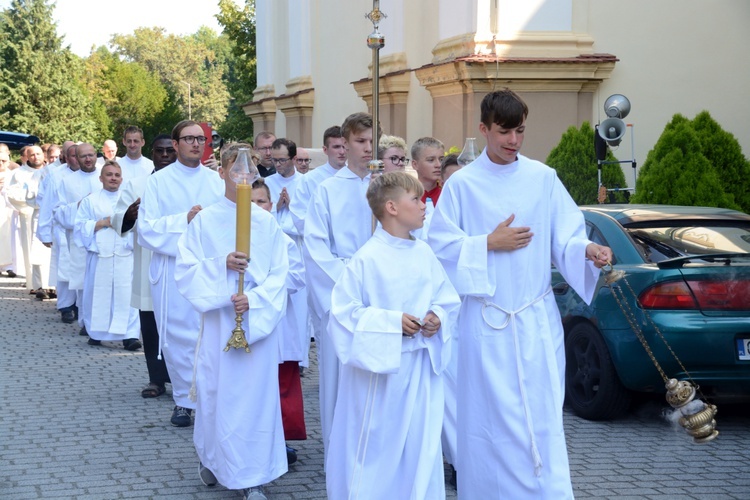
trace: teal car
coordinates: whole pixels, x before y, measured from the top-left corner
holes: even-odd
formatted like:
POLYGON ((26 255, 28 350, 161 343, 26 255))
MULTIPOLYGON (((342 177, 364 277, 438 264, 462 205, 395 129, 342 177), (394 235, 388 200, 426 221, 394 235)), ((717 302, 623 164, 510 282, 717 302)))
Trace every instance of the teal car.
POLYGON ((613 270, 625 272, 624 278, 609 284, 601 277, 591 305, 586 305, 553 268, 552 285, 565 330, 566 368, 566 402, 576 415, 591 420, 613 419, 627 411, 633 392, 665 392, 663 378, 634 331, 639 329, 666 377, 695 381, 707 398, 714 400, 750 399, 750 215, 728 209, 659 205, 598 205, 582 207, 589 237, 592 241, 611 247, 614 255, 613 270))

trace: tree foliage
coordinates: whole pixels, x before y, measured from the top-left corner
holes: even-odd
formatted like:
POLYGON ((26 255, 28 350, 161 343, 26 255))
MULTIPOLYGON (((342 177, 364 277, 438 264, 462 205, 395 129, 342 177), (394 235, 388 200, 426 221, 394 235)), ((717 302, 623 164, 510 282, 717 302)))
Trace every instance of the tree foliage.
POLYGON ((102 133, 101 109, 97 109, 80 80, 83 70, 83 62, 67 48, 62 48, 62 38, 58 37, 53 19, 53 6, 45 0, 13 0, 10 6, 0 13, 0 97, 0 128, 37 135, 44 141, 60 143, 72 137, 82 140, 92 141, 102 133))
MULTIPOLYGON (((559 143, 550 153, 546 161, 548 165, 556 170, 558 176, 576 203, 580 205, 597 203, 598 193, 598 168, 594 145, 594 130, 588 122, 584 122, 579 129, 572 126, 564 133, 559 143)), ((623 188, 627 187, 623 171, 618 164, 603 165, 602 176, 602 183, 609 188, 623 188)), ((614 201, 624 202, 626 198, 623 192, 613 194, 614 201)), ((606 161, 617 161, 608 149, 606 161)))
POLYGON ((252 95, 257 85, 256 61, 256 45, 255 0, 246 0, 244 6, 241 10, 233 0, 219 0, 220 13, 216 17, 223 29, 223 35, 229 39, 232 57, 227 78, 227 84, 232 98, 229 106, 227 119, 219 126, 219 132, 223 137, 236 140, 252 140, 253 134, 253 126, 252 121, 242 110, 241 105, 252 100, 252 95))
MULTIPOLYGON (((703 142, 693 123, 682 115, 677 114, 667 126, 654 147, 649 153, 639 175, 636 186, 636 194, 631 200, 636 203, 651 203, 696 206, 710 206, 736 209, 741 208, 734 202, 734 197, 726 192, 716 168, 703 152, 703 142)), ((704 119, 701 119, 701 128, 705 127, 704 119)))
MULTIPOLYGON (((191 115, 194 120, 219 123, 225 120, 229 98, 229 93, 223 79, 226 72, 226 65, 217 60, 216 54, 198 38, 167 35, 165 29, 159 27, 141 28, 135 30, 133 34, 115 34, 110 41, 116 52, 126 61, 139 63, 158 78, 170 95, 177 97, 184 119, 191 115)), ((203 40, 211 30, 203 28, 203 40)))

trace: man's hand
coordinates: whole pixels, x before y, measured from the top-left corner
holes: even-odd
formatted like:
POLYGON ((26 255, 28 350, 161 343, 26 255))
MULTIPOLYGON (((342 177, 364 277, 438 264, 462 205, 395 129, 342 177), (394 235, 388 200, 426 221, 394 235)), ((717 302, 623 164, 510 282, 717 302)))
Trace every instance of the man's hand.
POLYGON ((199 205, 194 205, 190 210, 187 215, 187 218, 189 224, 195 216, 203 208, 199 205))
POLYGON ((290 204, 290 200, 289 195, 286 189, 287 188, 282 188, 277 204, 277 211, 281 210, 285 207, 288 207, 290 204))
POLYGON ((421 323, 418 318, 412 315, 403 312, 402 317, 402 331, 404 335, 412 336, 419 332, 421 328, 421 323))
POLYGON ((434 312, 430 311, 425 317, 423 321, 422 333, 424 337, 429 338, 436 334, 439 330, 441 326, 441 322, 438 316, 434 312))
POLYGON ((215 171, 218 169, 219 164, 217 160, 212 156, 211 155, 204 163, 203 161, 203 166, 215 171))
POLYGON ((226 261, 227 270, 228 269, 235 271, 239 273, 244 273, 247 268, 248 264, 248 256, 242 252, 233 252, 228 254, 226 261))
POLYGON ((529 227, 509 227, 515 218, 515 213, 507 219, 498 225, 492 233, 488 234, 487 239, 487 250, 498 250, 511 251, 527 247, 533 236, 529 227))
POLYGON ((595 267, 600 268, 612 262, 613 254, 610 248, 605 246, 599 245, 595 243, 590 243, 586 248, 585 254, 587 259, 592 261, 595 267))
POLYGON ((234 306, 235 314, 243 314, 249 310, 249 305, 248 298, 246 295, 232 294, 231 300, 234 306))
POLYGON ((123 219, 124 222, 134 222, 137 220, 139 207, 141 201, 140 197, 134 201, 127 209, 124 214, 123 219))
POLYGON ((105 217, 105 218, 98 220, 95 225, 95 232, 105 228, 112 228, 111 224, 110 217, 105 217))

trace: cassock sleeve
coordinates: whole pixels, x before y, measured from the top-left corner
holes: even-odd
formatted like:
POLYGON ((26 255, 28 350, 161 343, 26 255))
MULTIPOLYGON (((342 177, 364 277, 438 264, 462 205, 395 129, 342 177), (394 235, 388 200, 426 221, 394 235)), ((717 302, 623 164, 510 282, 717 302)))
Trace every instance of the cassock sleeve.
POLYGON ((558 178, 555 175, 551 196, 552 202, 551 209, 551 258, 552 262, 568 283, 588 305, 592 301, 600 273, 599 269, 594 266, 592 262, 586 259, 585 247, 592 242, 586 237, 584 216, 558 178))
POLYGON ((52 231, 53 213, 53 209, 57 202, 57 182, 53 175, 48 173, 44 178, 40 190, 40 204, 39 219, 36 237, 44 243, 49 243, 53 241, 52 231))
POLYGON ((441 327, 436 335, 429 339, 425 339, 433 370, 437 374, 442 373, 448 365, 452 354, 450 340, 454 333, 458 319, 458 314, 461 304, 460 298, 438 260, 432 256, 432 279, 433 289, 430 310, 441 320, 441 327), (429 341, 435 339, 434 343, 429 341))
POLYGON ((98 253, 98 248, 96 242, 95 228, 96 222, 96 218, 91 201, 91 196, 86 196, 81 202, 76 212, 74 226, 73 238, 76 245, 89 251, 94 253, 98 253))
POLYGON ((129 180, 120 191, 121 193, 115 208, 114 213, 111 219, 113 229, 117 232, 118 236, 121 236, 131 230, 134 226, 134 224, 127 224, 124 228, 123 223, 125 213, 129 207, 137 198, 132 180, 129 180))
POLYGON ((456 191, 451 189, 450 183, 443 190, 432 218, 428 234, 428 240, 430 245, 443 266, 457 292, 462 296, 492 296, 495 290, 494 273, 489 273, 488 264, 487 235, 468 236, 460 226, 463 207, 456 191))
POLYGON ((330 309, 330 292, 342 273, 346 264, 345 260, 334 255, 333 250, 335 242, 332 240, 330 214, 326 200, 327 192, 322 187, 317 190, 308 207, 304 230, 304 236, 306 257, 305 261, 307 274, 311 285, 310 289, 326 314, 330 309))
POLYGON ((361 261, 355 257, 346 267, 341 277, 333 288, 330 319, 328 325, 328 331, 339 359, 343 364, 376 373, 396 373, 400 367, 402 340, 402 311, 396 311, 367 306, 363 302, 365 284, 361 261))
POLYGON ((307 180, 304 175, 300 180, 294 196, 291 200, 289 208, 292 221, 296 229, 298 234, 303 235, 304 233, 305 219, 309 202, 311 197, 310 186, 311 183, 306 181, 307 180))
MULTIPOLYGON (((258 252, 269 252, 269 257, 252 259, 245 275, 245 294, 248 298, 249 312, 245 314, 246 338, 250 344, 268 336, 274 329, 284 313, 286 305, 286 293, 285 282, 288 271, 288 263, 286 245, 281 231, 274 222, 272 226, 264 223, 263 234, 256 234, 256 227, 261 224, 253 224, 252 242, 260 241, 263 246, 253 245, 251 254, 258 252), (248 322, 248 318, 252 318, 252 322, 248 322)), ((189 225, 187 231, 179 240, 175 268, 175 280, 179 292, 201 313, 224 308, 234 317, 231 296, 237 292, 238 273, 226 268, 226 255, 211 258, 205 255, 203 245, 204 231, 212 231, 211 227, 205 226, 200 212, 189 225)))
POLYGON ((158 178, 151 176, 148 181, 138 212, 139 228, 138 238, 141 245, 155 252, 174 257, 177 255, 177 243, 188 227, 187 212, 168 215, 163 215, 158 202, 159 198, 159 189, 158 178))

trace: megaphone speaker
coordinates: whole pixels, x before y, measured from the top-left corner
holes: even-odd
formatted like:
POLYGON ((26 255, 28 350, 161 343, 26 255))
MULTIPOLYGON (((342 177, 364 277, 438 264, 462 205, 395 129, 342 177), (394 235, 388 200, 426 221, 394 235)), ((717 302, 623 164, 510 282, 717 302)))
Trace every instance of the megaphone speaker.
POLYGON ((626 125, 623 120, 616 118, 608 118, 601 123, 598 127, 598 133, 606 142, 610 146, 615 146, 619 145, 626 131, 626 125))

